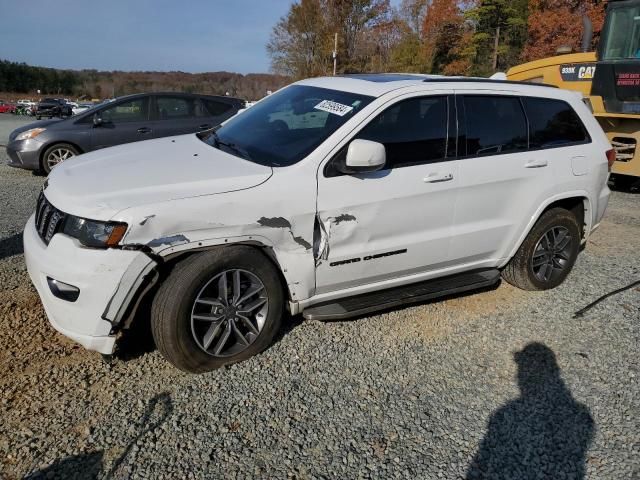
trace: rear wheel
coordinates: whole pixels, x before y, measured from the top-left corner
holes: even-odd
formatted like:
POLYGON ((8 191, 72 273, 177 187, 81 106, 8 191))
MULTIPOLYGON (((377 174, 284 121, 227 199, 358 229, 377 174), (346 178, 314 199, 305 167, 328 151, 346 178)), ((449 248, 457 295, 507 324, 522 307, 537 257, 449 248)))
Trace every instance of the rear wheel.
POLYGON ((502 272, 502 276, 508 283, 525 290, 544 290, 554 288, 563 282, 572 269, 578 255, 581 239, 580 227, 574 214, 562 208, 553 208, 544 213, 536 223, 514 256, 509 262, 502 272))
POLYGON ((73 145, 62 143, 60 144, 56 144, 50 147, 44 152, 42 162, 42 171, 48 175, 55 166, 68 159, 79 154, 78 150, 73 145))
POLYGON ((224 365, 244 360, 266 349, 272 342, 280 328, 283 313, 284 299, 279 277, 272 263, 258 251, 250 247, 239 246, 218 249, 193 255, 179 264, 161 286, 153 302, 151 317, 152 333, 158 349, 167 360, 179 369, 189 372, 198 373, 209 371, 224 365))

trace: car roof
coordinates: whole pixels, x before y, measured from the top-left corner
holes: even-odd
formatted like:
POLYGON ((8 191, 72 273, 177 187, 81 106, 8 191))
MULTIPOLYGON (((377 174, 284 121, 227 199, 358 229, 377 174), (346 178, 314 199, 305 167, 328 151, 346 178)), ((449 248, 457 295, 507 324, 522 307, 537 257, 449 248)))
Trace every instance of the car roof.
POLYGON ((377 73, 375 74, 353 74, 325 77, 319 77, 303 80, 296 84, 352 92, 377 97, 394 90, 407 87, 424 86, 425 91, 447 88, 495 90, 510 90, 528 92, 539 91, 541 95, 547 96, 545 92, 552 90, 559 91, 555 86, 525 82, 518 82, 498 79, 475 77, 448 76, 406 73, 377 73))

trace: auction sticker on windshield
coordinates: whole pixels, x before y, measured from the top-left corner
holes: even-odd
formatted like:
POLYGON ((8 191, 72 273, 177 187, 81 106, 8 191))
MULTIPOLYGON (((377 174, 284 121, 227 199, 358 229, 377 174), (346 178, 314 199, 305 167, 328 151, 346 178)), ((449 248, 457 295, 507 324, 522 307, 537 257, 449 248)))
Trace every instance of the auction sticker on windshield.
POLYGON ((343 116, 353 110, 353 107, 328 100, 324 100, 317 105, 313 108, 334 114, 339 116, 343 116))

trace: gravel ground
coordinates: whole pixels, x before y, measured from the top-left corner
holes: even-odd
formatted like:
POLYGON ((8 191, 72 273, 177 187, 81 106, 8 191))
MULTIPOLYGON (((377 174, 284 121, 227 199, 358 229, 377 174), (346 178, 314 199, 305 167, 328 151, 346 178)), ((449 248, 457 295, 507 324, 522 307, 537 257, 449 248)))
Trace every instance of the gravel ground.
MULTIPOLYGON (((0 478, 33 478, 481 478, 480 471, 490 472, 487 478, 640 479, 639 339, 640 287, 609 298, 577 320, 571 314, 604 293, 640 279, 640 194, 614 192, 605 221, 580 257, 572 274, 562 286, 549 292, 523 292, 503 283, 496 289, 402 309, 352 321, 324 323, 293 320, 281 339, 265 353, 248 361, 201 376, 188 376, 170 367, 156 352, 132 345, 112 366, 70 342, 51 329, 25 271, 19 234, 33 206, 43 178, 4 166, 6 152, 0 150, 0 478)), ((0 145, 21 120, 0 114, 0 145)))

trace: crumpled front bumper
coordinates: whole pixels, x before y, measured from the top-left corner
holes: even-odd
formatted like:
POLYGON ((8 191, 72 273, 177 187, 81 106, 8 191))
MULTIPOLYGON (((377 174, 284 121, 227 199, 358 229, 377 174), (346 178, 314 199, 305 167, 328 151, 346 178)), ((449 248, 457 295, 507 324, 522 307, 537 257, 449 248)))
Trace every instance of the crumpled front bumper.
POLYGON ((38 292, 50 323, 59 332, 89 349, 105 354, 113 353, 116 337, 113 330, 113 324, 102 317, 106 310, 119 311, 127 307, 122 303, 130 300, 129 289, 135 289, 140 276, 156 263, 141 252, 112 249, 96 249, 84 248, 74 239, 62 234, 55 234, 47 246, 40 238, 36 230, 33 214, 25 227, 23 238, 25 258, 29 275, 38 292), (77 287, 80 291, 78 298, 74 302, 57 297, 50 288, 47 277, 77 287))

